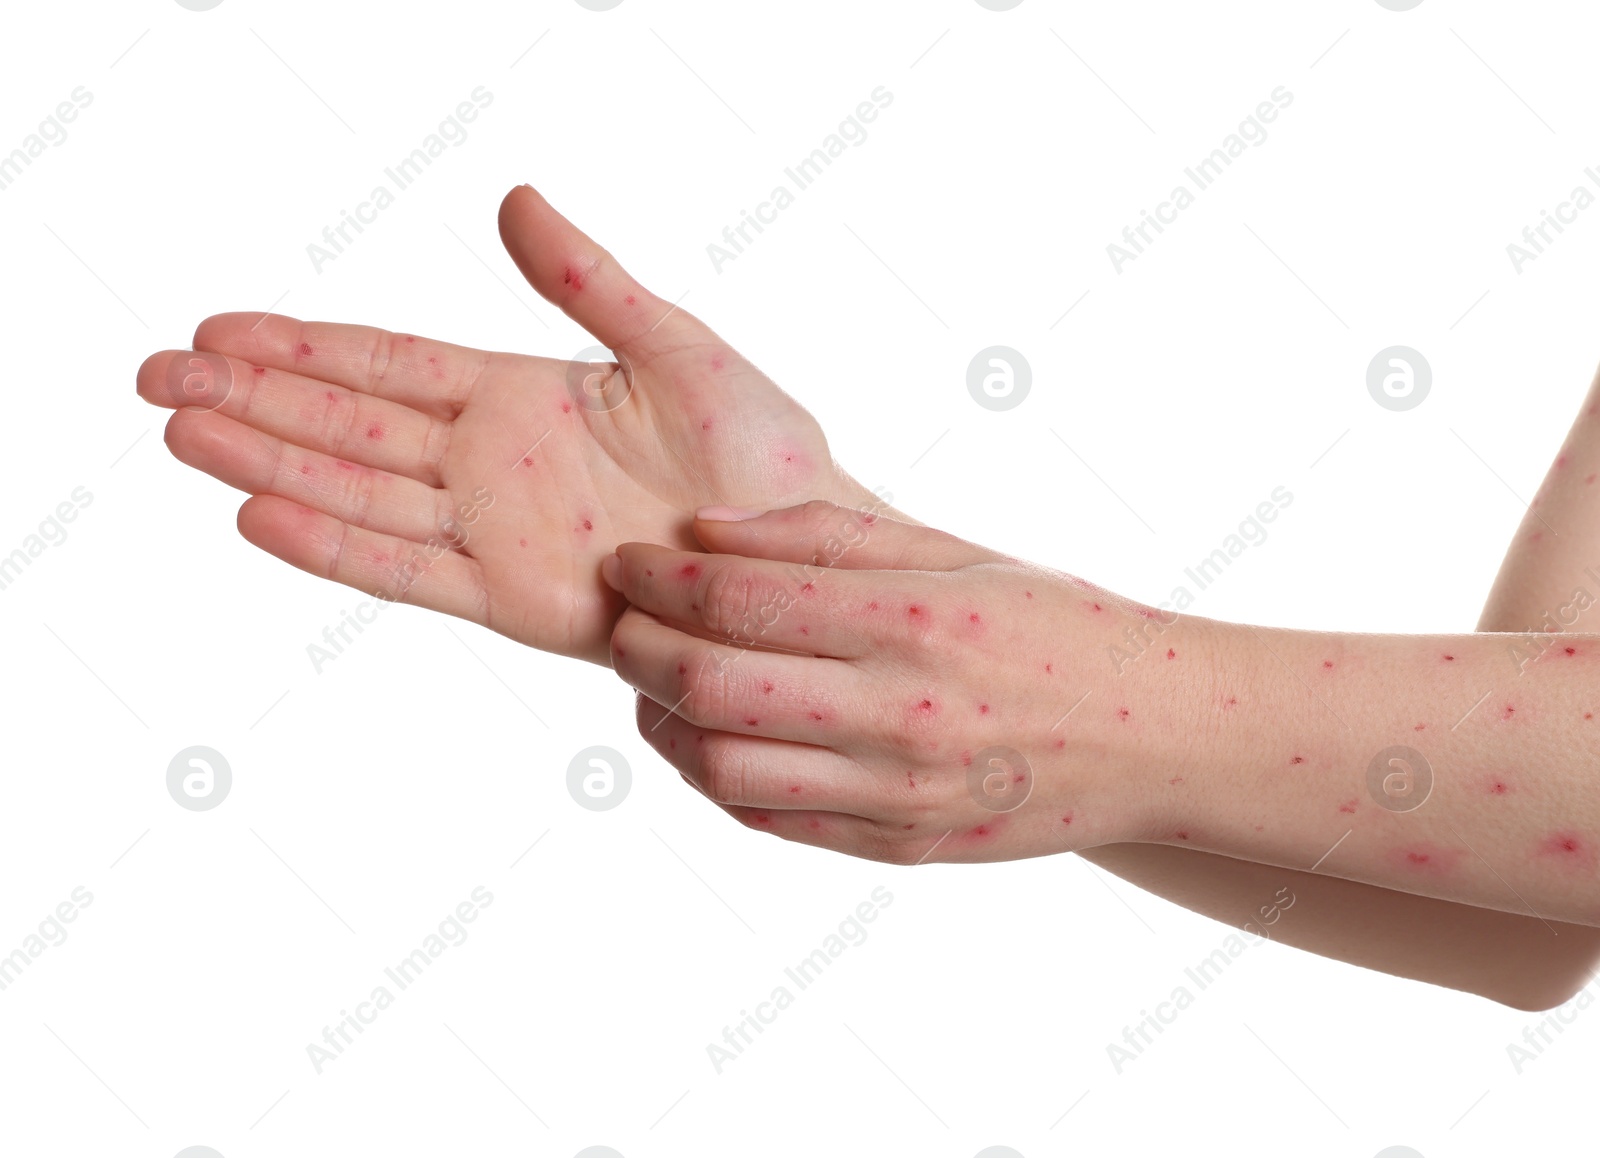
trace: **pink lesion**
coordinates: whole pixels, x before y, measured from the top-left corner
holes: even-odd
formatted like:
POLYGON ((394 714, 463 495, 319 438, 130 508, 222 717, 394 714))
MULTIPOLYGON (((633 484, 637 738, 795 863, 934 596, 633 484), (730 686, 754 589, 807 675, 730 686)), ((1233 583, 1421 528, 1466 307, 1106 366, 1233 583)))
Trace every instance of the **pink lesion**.
POLYGON ((1428 842, 1419 842, 1392 849, 1389 854, 1389 861, 1404 872, 1428 874, 1449 874, 1466 854, 1464 850, 1454 849, 1428 842))
POLYGON ((1352 799, 1345 802, 1339 806, 1338 812, 1342 814, 1352 815, 1357 812, 1358 804, 1358 799, 1352 799))
POLYGON ((1594 842, 1571 830, 1558 830, 1545 837, 1538 846, 1537 855, 1542 859, 1548 859, 1568 868, 1592 872, 1600 860, 1600 851, 1594 842))

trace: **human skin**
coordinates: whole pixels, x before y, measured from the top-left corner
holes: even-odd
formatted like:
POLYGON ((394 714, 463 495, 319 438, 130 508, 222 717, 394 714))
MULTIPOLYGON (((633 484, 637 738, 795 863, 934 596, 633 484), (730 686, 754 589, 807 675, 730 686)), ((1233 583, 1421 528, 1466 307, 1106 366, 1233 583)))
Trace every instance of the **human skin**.
MULTIPOLYGON (((606 663, 605 639, 623 604, 599 580, 597 561, 622 536, 690 546, 689 514, 699 501, 737 501, 765 507, 813 494, 858 504, 867 493, 832 464, 814 420, 699 322, 642 289, 605 252, 525 187, 510 193, 501 209, 501 235, 533 286, 604 341, 650 363, 636 377, 627 414, 579 412, 570 429, 553 423, 537 462, 506 484, 494 471, 522 449, 510 435, 540 407, 566 417, 571 363, 478 351, 362 327, 330 326, 256 314, 219 316, 200 325, 194 348, 228 353, 237 387, 217 413, 181 409, 168 425, 167 443, 179 458, 255 495, 240 512, 240 529, 257 545, 315 574, 471 619, 537 647, 606 663), (415 581, 397 589, 394 567, 442 529, 485 477, 500 504, 471 527, 472 539, 425 567, 415 581), (811 468, 790 494, 772 485, 760 445, 785 436, 806 450, 811 468), (695 406, 735 416, 739 443, 714 464, 701 457, 710 444, 678 412, 695 406), (657 320, 655 332, 629 330, 637 311, 657 320), (375 421, 385 437, 366 436, 375 421)), ((1520 919, 1329 877, 1300 874, 1185 848, 1126 843, 1087 849, 1085 856, 1168 898, 1232 923, 1245 919, 1287 879, 1303 903, 1273 931, 1277 939, 1367 965, 1481 992, 1512 1004, 1548 1002, 1561 971, 1570 936, 1553 952, 1499 936, 1482 922, 1520 919), (1530 946, 1525 959, 1509 960, 1519 943, 1530 946)), ((175 405, 165 385, 171 350, 148 360, 138 376, 140 393, 159 405, 175 405)))
MULTIPOLYGON (((1518 674, 1502 635, 1388 636, 1271 630, 1184 616, 1175 622, 1091 585, 886 516, 864 524, 836 566, 795 573, 848 514, 815 504, 751 517, 722 510, 694 525, 709 555, 624 543, 603 571, 631 603, 613 634, 613 666, 646 697, 640 727, 661 754, 746 823, 797 840, 889 862, 1000 860, 1129 842, 1188 848, 1551 921, 1600 924, 1600 781, 1592 776, 1600 637, 1575 634, 1518 674), (1398 744, 1417 751, 1433 769, 1433 787, 1420 806, 1397 812, 1368 781, 1375 756, 1398 744), (1022 754, 1031 792, 1019 808, 995 813, 971 789, 969 762, 997 745, 1022 754), (1105 658, 1110 645, 1160 624, 1159 642, 1123 675, 1105 658), (782 607, 750 646, 739 646, 753 608, 782 607)), ((1378 761, 1379 781, 1403 767, 1378 761)))
POLYGON ((569 387, 591 373, 586 363, 481 351, 372 328, 235 312, 207 318, 195 331, 194 350, 226 356, 234 386, 214 410, 180 405, 167 376, 186 351, 157 352, 139 368, 136 387, 144 400, 175 409, 166 429, 166 444, 178 459, 252 495, 238 511, 238 529, 248 541, 301 569, 388 599, 411 603, 476 622, 534 648, 602 663, 622 601, 599 580, 598 565, 618 541, 641 539, 691 546, 689 515, 702 503, 782 504, 824 495, 848 504, 874 501, 870 492, 836 465, 814 418, 702 322, 651 293, 528 186, 506 195, 499 218, 503 243, 530 284, 620 358, 583 393, 569 387))

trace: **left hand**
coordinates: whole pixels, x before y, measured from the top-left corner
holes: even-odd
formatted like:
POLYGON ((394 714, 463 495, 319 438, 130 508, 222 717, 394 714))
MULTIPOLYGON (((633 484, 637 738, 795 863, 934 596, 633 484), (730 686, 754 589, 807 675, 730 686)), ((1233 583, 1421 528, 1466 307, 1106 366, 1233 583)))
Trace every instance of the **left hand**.
POLYGON ((1143 815, 1152 760, 1136 736, 1157 723, 1101 692, 1114 676, 1104 656, 1127 622, 1148 624, 1139 607, 1074 578, 1032 566, 936 531, 820 501, 761 515, 711 508, 701 510, 693 530, 711 555, 627 542, 602 565, 607 581, 631 603, 611 635, 612 666, 639 691, 638 724, 643 737, 694 786, 744 824, 790 839, 890 863, 1005 860, 1140 838, 1152 826, 1143 815))

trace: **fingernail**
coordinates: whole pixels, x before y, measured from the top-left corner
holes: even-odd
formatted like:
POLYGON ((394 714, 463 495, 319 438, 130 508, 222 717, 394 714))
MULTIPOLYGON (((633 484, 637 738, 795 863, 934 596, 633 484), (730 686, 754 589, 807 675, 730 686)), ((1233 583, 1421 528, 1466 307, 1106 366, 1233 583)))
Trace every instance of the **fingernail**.
POLYGON ((721 505, 700 507, 696 513, 696 519, 702 521, 746 521, 758 517, 765 512, 721 505))
POLYGON ((612 553, 603 560, 601 566, 602 577, 607 584, 620 592, 622 588, 622 565, 618 554, 612 553))

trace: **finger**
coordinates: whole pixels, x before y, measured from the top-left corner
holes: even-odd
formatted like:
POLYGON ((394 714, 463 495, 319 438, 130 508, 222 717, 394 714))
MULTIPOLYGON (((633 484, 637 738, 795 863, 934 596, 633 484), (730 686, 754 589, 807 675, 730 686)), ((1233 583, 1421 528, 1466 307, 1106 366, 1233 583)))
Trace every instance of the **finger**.
POLYGON ((774 809, 718 804, 720 808, 746 827, 773 834, 782 839, 865 859, 900 865, 917 863, 924 849, 937 848, 935 833, 902 832, 863 817, 828 811, 774 809))
POLYGON ((632 687, 701 728, 821 744, 848 742, 856 738, 868 693, 854 669, 836 661, 748 650, 697 638, 665 624, 632 606, 619 619, 611 637, 612 666, 632 687))
POLYGON ((238 511, 238 530, 247 541, 303 571, 352 587, 384 600, 408 603, 483 624, 487 605, 482 570, 477 562, 451 549, 440 538, 421 543, 358 528, 278 496, 262 495, 249 498, 238 511))
POLYGON ((695 536, 712 552, 842 569, 921 570, 951 570, 978 563, 1003 561, 1006 557, 946 533, 896 520, 881 513, 885 506, 852 509, 819 499, 797 506, 761 513, 725 507, 701 507, 694 524, 695 536))
POLYGON ((785 809, 827 810, 880 819, 900 813, 912 792, 903 775, 882 776, 828 748, 698 727, 642 694, 637 697, 637 723, 641 736, 696 789, 718 804, 785 809))
POLYGON ((451 519, 450 495, 408 478, 311 451, 260 432, 215 412, 180 408, 167 422, 165 442, 178 460, 249 494, 274 494, 364 529, 419 542, 442 531, 451 519))
POLYGON ((756 646, 845 659, 868 655, 884 642, 876 634, 881 616, 871 607, 885 587, 858 573, 837 572, 769 560, 679 551, 644 543, 620 544, 612 561, 602 563, 605 580, 636 606, 671 623, 696 627, 710 638, 745 646, 756 646))
POLYGON ((488 352, 366 326, 303 321, 281 315, 238 312, 215 315, 201 322, 194 335, 194 350, 223 353, 252 364, 291 372, 395 403, 445 421, 453 418, 465 406, 476 383, 494 356, 488 352))
MULTIPOLYGON (((436 485, 439 481, 439 462, 450 441, 449 424, 401 405, 287 371, 253 365, 224 354, 208 353, 207 358, 226 358, 225 374, 230 380, 205 407, 268 434, 306 448, 436 485)), ((183 351, 166 351, 149 357, 137 374, 137 391, 146 401, 163 406, 183 406, 183 392, 172 387, 169 375, 175 362, 181 366, 192 363, 193 355, 183 351)))
POLYGON ((553 208, 536 190, 526 184, 513 189, 503 200, 499 214, 499 229, 506 249, 530 285, 606 347, 636 361, 709 333, 702 322, 645 289, 604 249, 553 208))

